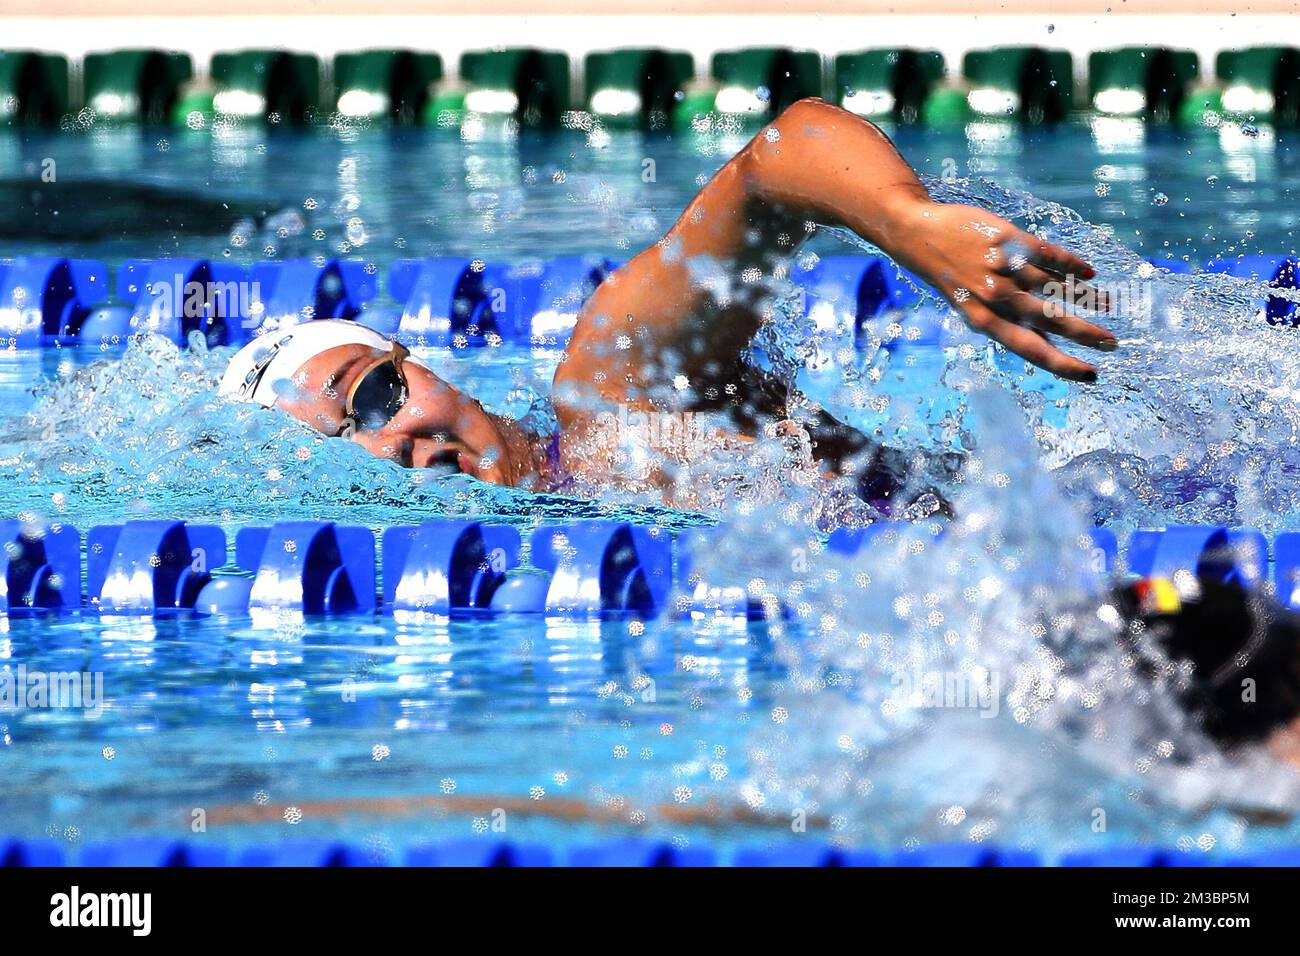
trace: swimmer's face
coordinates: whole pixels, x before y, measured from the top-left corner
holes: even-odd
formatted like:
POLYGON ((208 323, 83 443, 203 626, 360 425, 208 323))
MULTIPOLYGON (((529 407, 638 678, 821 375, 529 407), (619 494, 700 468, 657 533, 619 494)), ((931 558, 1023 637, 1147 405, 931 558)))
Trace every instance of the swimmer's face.
MULTIPOLYGON (((406 467, 453 466, 464 473, 499 483, 512 484, 505 440, 496 420, 475 401, 409 357, 401 364, 408 391, 406 401, 386 423, 350 430, 350 437, 375 455, 397 461, 406 467)), ((354 344, 329 349, 308 361, 293 375, 293 395, 279 397, 278 406, 326 435, 339 436, 349 424, 346 412, 347 397, 356 381, 366 374, 386 353, 367 346, 354 344)))

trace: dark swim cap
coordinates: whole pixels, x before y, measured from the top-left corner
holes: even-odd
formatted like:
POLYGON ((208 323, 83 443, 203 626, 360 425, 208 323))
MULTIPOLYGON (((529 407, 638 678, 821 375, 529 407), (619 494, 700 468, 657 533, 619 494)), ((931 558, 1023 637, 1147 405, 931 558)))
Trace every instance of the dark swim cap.
POLYGON ((1138 657, 1139 667, 1150 679, 1168 671, 1170 663, 1186 662, 1191 665, 1191 677, 1175 690, 1184 706, 1210 736, 1227 745, 1261 740, 1300 715, 1300 616, 1283 608, 1260 589, 1209 577, 1197 577, 1193 587, 1176 588, 1168 579, 1142 579, 1116 591, 1115 601, 1127 625, 1120 642, 1138 657), (1142 646, 1144 635, 1166 658, 1160 661, 1142 646))

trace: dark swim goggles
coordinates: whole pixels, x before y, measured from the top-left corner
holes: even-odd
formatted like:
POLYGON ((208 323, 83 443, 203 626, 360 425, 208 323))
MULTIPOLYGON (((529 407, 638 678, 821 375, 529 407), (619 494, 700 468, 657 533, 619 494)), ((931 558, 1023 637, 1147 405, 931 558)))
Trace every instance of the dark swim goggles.
POLYGON ((402 364, 409 355, 409 349, 393 341, 390 353, 378 358, 358 375, 348 391, 345 406, 345 420, 340 433, 346 435, 357 431, 376 430, 387 424, 406 403, 409 397, 409 389, 402 364))

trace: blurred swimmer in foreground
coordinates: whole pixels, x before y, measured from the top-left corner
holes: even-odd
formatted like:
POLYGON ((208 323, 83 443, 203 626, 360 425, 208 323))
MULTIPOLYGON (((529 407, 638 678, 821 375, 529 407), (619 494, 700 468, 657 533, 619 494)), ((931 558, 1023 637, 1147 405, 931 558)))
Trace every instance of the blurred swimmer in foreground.
POLYGON ((1128 583, 1115 589, 1099 615, 1117 628, 1119 646, 1143 679, 1166 686, 1175 696, 1181 709, 1195 719, 1204 733, 1227 752, 1251 745, 1262 745, 1274 757, 1300 768, 1300 614, 1285 608, 1261 589, 1203 574, 1178 577, 1177 581, 1154 577, 1128 583))
POLYGON ((777 312, 766 280, 787 274, 789 261, 814 224, 846 228, 883 250, 941 293, 974 328, 1036 365, 1070 381, 1095 382, 1096 368, 1059 350, 1050 335, 1103 351, 1116 348, 1115 336, 1044 297, 1063 294, 1104 302, 1085 282, 1095 272, 1085 261, 978 207, 935 203, 888 139, 876 126, 820 100, 808 99, 790 106, 717 172, 658 243, 637 255, 601 284, 584 307, 555 376, 551 398, 559 425, 553 434, 531 434, 522 424, 486 411, 478 401, 438 378, 400 345, 353 322, 310 321, 261 336, 236 354, 221 384, 224 395, 281 408, 327 435, 348 437, 377 455, 413 468, 447 464, 481 480, 540 491, 562 488, 568 481, 667 489, 673 464, 696 460, 712 448, 743 448, 766 433, 803 436, 824 475, 852 479, 859 496, 888 511, 917 496, 953 464, 935 460, 909 476, 914 463, 819 410, 808 411, 792 400, 788 383, 750 362, 753 337, 777 312))
MULTIPOLYGON (((1300 614, 1284 609, 1262 591, 1204 575, 1185 575, 1178 580, 1147 578, 1117 587, 1100 603, 1100 615, 1113 630, 1116 650, 1126 662, 1125 671, 1150 689, 1162 688, 1225 756, 1236 757, 1263 751, 1282 769, 1300 769, 1300 614)), ((445 793, 357 796, 295 803, 315 820, 366 815, 398 817, 440 812, 479 815, 500 807, 520 816, 541 816, 569 823, 590 822, 626 827, 628 808, 563 796, 539 802, 511 794, 459 792, 450 796, 445 793)), ((1300 803, 1300 777, 1285 772, 1261 777, 1258 763, 1251 762, 1246 773, 1229 780, 1218 771, 1208 782, 1167 792, 1168 776, 1153 784, 1149 771, 1141 784, 1180 802, 1187 810, 1230 809, 1235 817, 1255 824, 1289 826, 1300 803)), ((739 826, 765 826, 788 832, 789 816, 770 807, 754 808, 739 800, 711 799, 697 802, 635 805, 650 825, 687 825, 723 829, 739 826)), ((212 809, 209 820, 227 822, 272 822, 283 817, 283 805, 256 805, 246 801, 212 809)), ((826 811, 809 815, 808 827, 822 830, 829 825, 826 811)), ((968 711, 975 725, 983 724, 974 710, 968 711)))

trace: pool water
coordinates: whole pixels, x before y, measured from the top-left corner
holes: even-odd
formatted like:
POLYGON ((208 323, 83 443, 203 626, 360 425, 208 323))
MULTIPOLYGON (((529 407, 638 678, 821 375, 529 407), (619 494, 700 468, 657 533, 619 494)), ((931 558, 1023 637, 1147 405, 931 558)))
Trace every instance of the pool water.
POLYGON ((12 620, 3 641, 6 660, 48 671, 102 670, 108 704, 97 719, 55 711, 30 711, 4 720, 5 824, 10 832, 94 841, 139 832, 186 837, 195 810, 205 811, 209 839, 234 847, 254 841, 328 836, 399 851, 427 839, 475 836, 489 820, 498 836, 549 843, 623 831, 701 839, 725 829, 720 825, 674 827, 661 816, 689 790, 694 806, 725 800, 748 720, 766 705, 778 670, 760 635, 733 628, 717 633, 668 626, 643 639, 630 638, 625 624, 498 621, 489 626, 463 621, 406 630, 383 618, 315 622, 275 633, 211 620, 12 620), (735 691, 752 687, 754 698, 742 706, 735 691), (571 821, 574 800, 591 808, 571 821), (505 810, 504 831, 492 811, 505 810))
MULTIPOLYGON (((1290 411, 1185 396, 1170 363, 1228 387, 1215 362, 1236 364, 1263 393, 1287 395, 1300 379, 1292 364, 1261 359, 1286 333, 1248 325, 1252 290, 1149 276, 1168 294, 1210 303, 1154 349, 1141 345, 1172 325, 1124 329, 1135 348, 1117 358, 1116 384, 1080 394, 992 360, 985 383, 1009 385, 1011 395, 970 386, 959 345, 918 388, 918 373, 885 375, 879 390, 924 405, 927 430, 974 437, 961 521, 942 544, 833 561, 806 520, 816 490, 789 485, 710 513, 733 532, 712 567, 743 587, 771 587, 794 613, 771 625, 720 618, 584 622, 526 618, 400 624, 391 618, 281 620, 270 627, 214 618, 117 619, 86 614, 4 620, 0 656, 13 668, 102 671, 107 704, 97 717, 49 709, 0 714, 0 776, 7 836, 51 835, 73 846, 145 832, 237 846, 311 836, 342 838, 389 854, 426 839, 494 834, 561 847, 628 833, 718 847, 794 839, 792 811, 813 819, 813 836, 894 852, 921 843, 991 839, 1044 852, 1140 841, 1207 851, 1269 846, 1295 837, 1286 828, 1248 826, 1240 809, 1170 798, 1169 776, 1227 773, 1193 742, 1174 748, 1189 765, 1147 775, 1165 757, 1157 721, 1115 744, 1106 760, 1078 746, 1078 727, 1034 695, 1050 682, 1064 702, 1078 702, 1105 665, 1070 659, 1065 678, 1034 649, 1044 621, 1099 590, 1078 539, 1094 520, 1126 527, 1215 516, 1280 529, 1296 512, 1286 490, 1297 456, 1275 455, 1252 498, 1226 481, 1246 469, 1226 446, 1201 472, 1173 463, 1191 432, 1218 447, 1245 417, 1259 417, 1260 453, 1289 447, 1290 411), (950 711, 898 715, 888 703, 895 675, 911 663, 966 672, 973 664, 1004 674, 1023 699, 996 715, 950 711), (1223 353, 1211 359, 1196 335, 1221 323, 1223 353), (1082 421, 1110 444, 1062 438, 1082 421), (1111 825, 1098 836, 1096 808, 1109 808, 1111 825)), ((459 137, 438 131, 325 130, 310 133, 231 129, 201 134, 111 130, 0 135, 0 191, 17 211, 0 224, 0 256, 49 253, 117 262, 140 256, 228 257, 235 262, 307 255, 362 257, 384 270, 395 259, 454 254, 510 260, 588 252, 623 259, 653 241, 744 138, 567 133, 459 137), (39 183, 44 158, 57 160, 57 183, 39 183)), ((89 347, 0 353, 0 464, 7 514, 88 526, 144 516, 214 521, 227 528, 304 517, 383 527, 451 514, 517 523, 612 516, 680 529, 705 519, 622 494, 595 501, 518 493, 395 468, 348 444, 315 437, 281 415, 217 404, 210 391, 227 353, 184 352, 157 340, 118 353, 89 347)), ((1047 220, 1101 254, 1114 279, 1139 261, 1294 252, 1293 134, 1245 128, 1178 130, 1102 120, 1045 131, 978 123, 959 131, 897 129, 899 149, 941 189, 972 190, 971 175, 1074 208, 1082 220, 1047 220)), ((521 414, 545 396, 556 354, 502 347, 421 356, 495 409, 521 414)), ((856 252, 835 235, 817 235, 809 253, 856 252)), ((1119 689, 1112 706, 1140 716, 1146 703, 1119 689)))
MULTIPOLYGON (((625 258, 661 236, 703 181, 746 142, 745 134, 660 135, 613 131, 506 134, 489 130, 467 141, 443 130, 296 131, 235 128, 195 134, 172 130, 90 129, 80 133, 0 131, 0 185, 10 213, 0 225, 0 255, 60 254, 102 259, 109 264, 141 256, 229 257, 235 261, 320 254, 364 257, 383 266, 394 259, 441 255, 485 255, 504 260, 586 253, 625 258), (53 158, 56 182, 42 183, 42 162, 53 158)), ((981 177, 1067 205, 1092 222, 1109 224, 1121 242, 1147 258, 1294 252, 1297 221, 1293 192, 1300 132, 1229 124, 1214 129, 1147 126, 1138 121, 1100 119, 1053 128, 1021 129, 1008 123, 979 123, 952 130, 912 127, 889 130, 907 161, 933 177, 981 177)))

